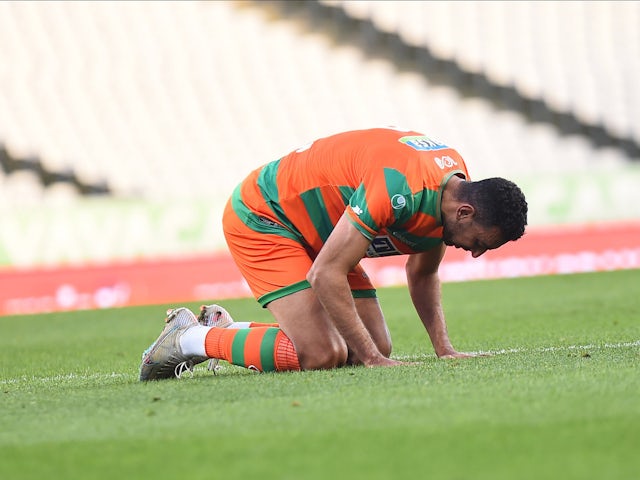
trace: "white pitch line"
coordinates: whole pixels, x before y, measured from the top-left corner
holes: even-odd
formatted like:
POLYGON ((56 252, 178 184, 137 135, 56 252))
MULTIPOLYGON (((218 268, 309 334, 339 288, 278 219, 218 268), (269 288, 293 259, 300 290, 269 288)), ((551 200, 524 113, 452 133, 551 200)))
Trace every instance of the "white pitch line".
MULTIPOLYGON (((632 342, 608 343, 599 345, 595 344, 558 346, 550 347, 526 348, 517 348, 494 350, 470 352, 466 352, 475 355, 489 355, 493 356, 517 353, 543 353, 560 351, 564 351, 596 349, 614 349, 636 347, 640 347, 640 340, 632 342)), ((408 360, 415 359, 416 356, 401 355, 396 357, 394 354, 393 358, 400 360, 408 360)), ((427 355, 421 355, 422 358, 426 358, 433 357, 432 353, 427 355)))
POLYGON ((82 375, 73 373, 57 375, 48 377, 39 377, 35 376, 27 377, 25 376, 17 378, 0 380, 0 385, 4 385, 15 384, 25 382, 34 382, 49 383, 53 382, 57 383, 69 380, 82 380, 86 381, 91 380, 103 380, 117 378, 125 379, 126 378, 133 378, 135 375, 113 372, 108 374, 102 374, 98 373, 82 375))
POLYGON ((611 349, 636 347, 640 347, 640 340, 632 342, 625 342, 609 344, 595 345, 597 344, 577 345, 573 345, 553 347, 542 347, 531 349, 522 348, 520 349, 516 348, 512 349, 503 349, 495 351, 481 352, 476 353, 486 353, 494 355, 513 353, 542 353, 569 350, 579 350, 598 349, 602 348, 611 349))
MULTIPOLYGON (((640 347, 640 339, 632 342, 607 343, 600 345, 593 344, 581 345, 573 345, 552 347, 526 348, 516 348, 484 351, 472 352, 468 352, 477 355, 502 355, 516 353, 541 353, 563 351, 598 349, 614 349, 636 347, 640 347)), ((39 382, 44 383, 59 382, 69 380, 85 380, 126 379, 137 378, 137 374, 129 374, 112 372, 108 374, 99 374, 99 373, 83 375, 72 373, 47 377, 38 377, 34 376, 0 380, 0 385, 8 385, 26 382, 39 382)), ((400 355, 392 357, 399 360, 408 360, 415 359, 416 356, 400 355)), ((433 355, 424 354, 419 357, 426 358, 431 358, 433 355)))

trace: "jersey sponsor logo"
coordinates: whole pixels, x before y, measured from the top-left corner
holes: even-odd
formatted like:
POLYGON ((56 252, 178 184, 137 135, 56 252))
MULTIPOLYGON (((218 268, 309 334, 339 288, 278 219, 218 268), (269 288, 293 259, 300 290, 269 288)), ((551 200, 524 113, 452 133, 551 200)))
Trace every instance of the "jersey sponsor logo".
POLYGON ((401 231, 397 230, 392 230, 388 228, 387 229, 387 230, 391 235, 410 247, 415 248, 418 244, 414 241, 412 240, 406 235, 401 231))
POLYGON ((257 218, 259 222, 263 224, 271 227, 280 228, 284 228, 283 226, 263 216, 258 216, 257 218))
POLYGON ((439 150, 448 148, 448 146, 438 141, 432 139, 426 136, 404 136, 397 140, 417 150, 422 151, 428 151, 439 150))
POLYGON ((399 194, 396 194, 392 196, 391 201, 392 208, 398 210, 404 208, 406 205, 406 200, 403 195, 399 194))
POLYGON ((369 246, 366 253, 366 257, 371 258, 395 255, 400 255, 403 253, 397 249, 391 240, 388 236, 376 236, 373 240, 369 246))
POLYGON ((459 164, 454 159, 449 156, 444 155, 446 156, 439 157, 435 157, 434 160, 436 164, 440 167, 440 169, 450 168, 454 166, 457 166, 459 164))

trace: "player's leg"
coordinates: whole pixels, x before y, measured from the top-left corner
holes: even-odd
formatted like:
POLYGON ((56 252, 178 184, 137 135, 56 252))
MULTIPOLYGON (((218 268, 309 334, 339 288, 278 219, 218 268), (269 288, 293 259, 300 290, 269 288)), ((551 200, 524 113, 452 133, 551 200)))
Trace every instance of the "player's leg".
MULTIPOLYGON (((318 369, 339 367, 347 363, 348 353, 347 345, 328 315, 317 299, 312 289, 306 288, 270 302, 267 307, 274 316, 280 326, 294 344, 303 369, 318 369)), ((389 357, 391 350, 391 338, 373 286, 361 266, 359 265, 347 276, 353 292, 355 305, 359 315, 383 356, 389 357)))
MULTIPOLYGON (((271 221, 255 221, 250 228, 242 221, 228 204, 223 220, 227 242, 232 256, 255 296, 274 316, 280 328, 235 329, 194 325, 192 319, 186 319, 186 312, 174 318, 185 319, 178 321, 171 317, 164 332, 144 354, 140 379, 170 378, 173 367, 183 363, 190 366, 210 358, 226 360, 234 364, 261 371, 335 368, 346 364, 348 353, 346 344, 305 279, 312 262, 302 245, 271 221)), ((370 299, 356 302, 365 322, 381 351, 390 350, 384 328, 384 321, 374 302, 370 299)), ((353 285, 368 294, 376 293, 362 270, 356 269, 350 276, 359 279, 353 285)))
POLYGON ((274 317, 282 330, 293 343, 302 369, 308 370, 333 368, 343 366, 347 359, 347 345, 322 306, 317 299, 311 288, 305 288, 269 302, 267 307, 274 317))
MULTIPOLYGON (((159 337, 143 354, 140 375, 140 380, 152 380, 179 376, 178 370, 189 369, 208 358, 224 360, 234 364, 263 371, 284 370, 300 370, 300 365, 293 343, 278 327, 240 329, 201 325, 193 313, 183 307, 167 317, 166 325, 159 337)), ((289 238, 280 236, 283 227, 275 227, 267 222, 262 223, 254 219, 255 223, 249 228, 235 213, 229 201, 223 217, 224 232, 232 255, 257 298, 273 290, 271 278, 281 282, 280 273, 288 274, 287 265, 282 263, 291 257, 288 248, 300 255, 300 250, 308 263, 310 261, 301 245, 289 238), (255 231, 261 227, 276 233, 255 231), (278 244, 284 240, 283 248, 278 244), (272 265, 277 269, 272 271, 272 265)))
POLYGON ((344 364, 346 357, 346 345, 315 296, 306 279, 306 275, 311 266, 312 261, 304 247, 294 239, 280 235, 276 226, 275 234, 267 231, 257 232, 249 228, 230 212, 226 215, 225 236, 234 260, 258 301, 270 311, 284 335, 292 341, 302 369, 313 369, 332 368, 344 364))
MULTIPOLYGON (((280 327, 289 339, 295 339, 302 369, 316 369, 331 368, 343 365, 345 361, 346 345, 321 306, 317 301, 312 290, 307 287, 298 292, 292 293, 270 302, 266 307, 280 323, 235 322, 224 308, 216 304, 201 307, 199 323, 206 326, 214 326, 229 329, 237 329, 271 327, 280 327), (316 318, 311 326, 303 319, 316 318)), ((382 353, 388 356, 390 349, 389 335, 376 298, 355 298, 356 306, 362 319, 382 353)), ((242 365, 242 361, 233 360, 231 353, 225 354, 219 350, 215 351, 210 347, 208 353, 203 351, 200 355, 211 355, 226 359, 232 363, 242 365)), ((211 332, 210 337, 228 336, 231 341, 235 340, 235 333, 211 332)), ((217 364, 217 359, 212 359, 210 365, 212 370, 217 364)), ((253 361, 250 365, 259 369, 253 361)), ((253 336, 259 335, 257 331, 252 333, 253 336)), ((211 338, 209 343, 215 343, 211 338)))
MULTIPOLYGON (((233 257, 256 298, 271 311, 282 330, 293 341, 303 369, 330 368, 344 364, 345 360, 346 344, 310 288, 306 276, 312 264, 312 260, 302 245, 293 237, 286 235, 291 232, 273 220, 257 216, 249 211, 244 211, 242 221, 237 215, 231 199, 226 208, 223 220, 226 241, 233 257)), ((365 325, 382 354, 388 357, 391 351, 391 339, 372 284, 361 265, 357 265, 348 275, 348 280, 355 297, 356 308, 365 325)))
POLYGON ((269 327, 260 327, 239 329, 218 326, 214 327, 203 326, 189 309, 183 307, 168 311, 165 327, 158 338, 143 354, 140 369, 140 380, 145 381, 179 377, 186 371, 192 371, 194 365, 210 359, 222 359, 234 364, 260 371, 289 370, 301 370, 292 342, 279 328, 269 327))
MULTIPOLYGON (((234 323, 227 311, 216 304, 203 308, 198 319, 186 307, 169 312, 167 325, 158 339, 144 352, 140 375, 140 380, 152 380, 179 376, 178 367, 188 371, 196 364, 208 359, 221 359, 233 364, 261 371, 275 371, 334 368, 346 364, 348 357, 347 346, 311 289, 300 283, 296 292, 285 288, 282 297, 271 300, 267 307, 278 321, 280 328, 265 326, 256 326, 252 328, 234 328, 234 323), (217 325, 211 327, 205 324, 217 325)), ((381 352, 388 357, 391 347, 389 333, 376 298, 355 298, 358 312, 381 352)))
POLYGON ((235 365, 242 366, 260 371, 270 371, 327 369, 343 366, 347 359, 347 346, 325 311, 317 300, 312 289, 303 285, 299 285, 300 290, 291 292, 288 288, 282 297, 271 300, 267 307, 277 321, 278 327, 259 327, 236 329, 233 324, 222 327, 195 327, 188 330, 181 336, 180 343, 183 354, 198 357, 225 360, 235 365))
MULTIPOLYGON (((234 321, 227 310, 221 306, 216 304, 202 305, 200 308, 200 313, 198 317, 198 321, 202 326, 224 328, 232 330, 252 328, 279 327, 276 323, 253 322, 247 321, 234 321)), ((208 365, 208 369, 214 371, 218 369, 220 358, 210 358, 208 365)), ((252 335, 254 339, 257 333, 253 331, 252 335)), ((233 337, 232 343, 235 339, 235 334, 231 334, 233 337)), ((198 346, 196 342, 195 346, 196 350, 198 346)), ((186 338, 182 340, 186 343, 186 338)), ((262 362, 260 358, 260 367, 262 362)), ((202 339, 203 343, 206 340, 202 339)), ((206 356, 206 349, 204 354, 206 356)), ((257 368, 255 364, 253 366, 257 368)))
POLYGON ((388 358, 391 352, 392 344, 389 330, 384 318, 374 287, 362 266, 359 263, 348 276, 348 280, 353 293, 356 309, 360 317, 382 355, 388 358))
POLYGON ((362 320, 379 350, 385 357, 389 358, 392 350, 392 343, 390 333, 377 298, 355 298, 356 307, 358 314, 362 320))
POLYGON ((245 217, 241 220, 232 207, 228 204, 223 219, 225 238, 235 261, 257 300, 272 313, 284 337, 290 340, 303 369, 332 368, 344 364, 346 357, 346 345, 316 298, 306 279, 312 260, 305 248, 289 230, 271 220, 245 212, 245 217))
MULTIPOLYGON (((240 271, 257 299, 267 298, 262 304, 268 301, 273 292, 283 289, 285 294, 291 290, 289 286, 304 278, 304 273, 291 266, 293 265, 302 270, 304 262, 310 262, 305 250, 296 240, 287 235, 288 230, 268 219, 261 219, 250 213, 242 221, 228 202, 223 218, 224 234, 231 254, 240 271)), ((299 370, 300 366, 294 345, 291 340, 277 324, 264 328, 247 322, 244 326, 256 328, 212 328, 206 332, 202 331, 190 333, 192 352, 199 353, 204 343, 204 351, 208 357, 227 361, 233 364, 263 371, 299 370)), ((212 307, 211 312, 215 319, 216 309, 212 307)))

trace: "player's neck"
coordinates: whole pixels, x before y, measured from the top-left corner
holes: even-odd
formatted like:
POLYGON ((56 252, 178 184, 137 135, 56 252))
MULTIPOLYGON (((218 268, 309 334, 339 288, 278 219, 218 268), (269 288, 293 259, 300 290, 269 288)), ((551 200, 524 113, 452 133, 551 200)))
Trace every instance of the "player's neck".
POLYGON ((454 214, 457 209, 458 204, 457 197, 457 193, 460 183, 464 181, 464 180, 456 176, 452 176, 446 184, 443 191, 442 195, 441 204, 441 213, 443 217, 454 214))

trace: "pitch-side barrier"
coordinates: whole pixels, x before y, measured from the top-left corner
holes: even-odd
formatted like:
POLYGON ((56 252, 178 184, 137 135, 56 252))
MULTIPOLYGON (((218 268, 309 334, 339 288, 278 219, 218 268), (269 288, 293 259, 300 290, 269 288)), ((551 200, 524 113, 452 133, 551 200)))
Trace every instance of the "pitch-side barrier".
MULTIPOLYGON (((222 251, 210 255, 108 263, 68 267, 16 269, 6 268, 0 270, 0 315, 25 314, 157 304, 168 304, 217 301, 230 298, 251 296, 249 289, 229 255, 222 251)), ((462 250, 449 248, 440 269, 442 282, 453 282, 488 279, 564 274, 640 268, 640 222, 621 223, 537 228, 530 229, 523 238, 475 259, 462 250)), ((404 270, 405 256, 363 259, 363 266, 377 287, 406 285, 404 270)))

